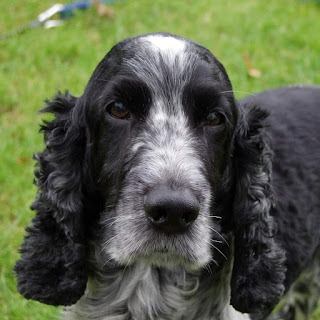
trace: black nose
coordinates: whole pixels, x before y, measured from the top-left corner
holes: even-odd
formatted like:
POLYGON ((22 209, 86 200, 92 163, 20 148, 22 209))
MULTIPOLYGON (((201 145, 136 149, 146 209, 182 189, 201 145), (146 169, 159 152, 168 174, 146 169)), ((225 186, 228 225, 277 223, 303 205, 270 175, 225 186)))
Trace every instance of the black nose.
POLYGON ((199 204, 194 194, 188 189, 178 190, 174 190, 164 187, 160 187, 150 191, 146 196, 144 205, 146 214, 154 227, 158 230, 167 233, 180 233, 186 231, 193 221, 197 219, 199 212, 199 204))

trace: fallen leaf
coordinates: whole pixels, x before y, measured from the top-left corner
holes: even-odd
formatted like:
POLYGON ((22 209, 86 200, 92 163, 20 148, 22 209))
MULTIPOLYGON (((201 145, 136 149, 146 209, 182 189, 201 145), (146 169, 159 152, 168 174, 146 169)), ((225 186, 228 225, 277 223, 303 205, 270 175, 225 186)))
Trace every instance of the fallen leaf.
POLYGON ((18 164, 22 164, 27 163, 31 160, 27 157, 22 156, 20 157, 16 160, 17 165, 18 164))
POLYGON ((246 66, 248 71, 248 75, 254 78, 258 78, 261 77, 261 71, 253 67, 250 57, 248 53, 244 53, 243 55, 246 66))
POLYGON ((93 0, 93 4, 96 9, 99 16, 106 17, 110 19, 114 18, 115 14, 115 13, 114 9, 109 7, 106 5, 102 3, 97 0, 93 0))

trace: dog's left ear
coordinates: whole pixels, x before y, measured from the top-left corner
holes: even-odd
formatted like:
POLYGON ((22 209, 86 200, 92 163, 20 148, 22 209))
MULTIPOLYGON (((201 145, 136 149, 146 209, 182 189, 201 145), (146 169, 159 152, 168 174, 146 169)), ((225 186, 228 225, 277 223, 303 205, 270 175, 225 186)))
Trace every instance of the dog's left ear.
POLYGON ((275 222, 269 211, 273 204, 272 179, 272 165, 271 161, 272 155, 264 128, 264 121, 267 117, 268 113, 255 106, 244 105, 240 107, 239 119, 235 137, 234 161, 236 186, 233 212, 234 226, 234 263, 231 284, 231 304, 239 311, 245 313, 253 313, 269 309, 279 301, 285 291, 283 283, 285 278, 284 253, 277 243, 274 237, 275 227, 275 222))
POLYGON ((83 185, 84 173, 87 169, 85 163, 85 156, 86 142, 84 129, 80 119, 81 115, 77 109, 78 99, 67 93, 64 95, 59 93, 52 101, 47 102, 47 107, 42 111, 54 113, 55 118, 50 122, 45 122, 41 130, 44 134, 46 149, 34 156, 38 163, 38 168, 35 172, 36 179, 35 183, 39 190, 32 209, 36 211, 36 215, 32 221, 32 225, 27 228, 27 234, 20 249, 21 257, 16 264, 14 269, 17 276, 18 290, 27 298, 53 305, 70 305, 76 302, 83 294, 86 288, 87 276, 84 263, 85 257, 83 197, 84 189, 83 185))

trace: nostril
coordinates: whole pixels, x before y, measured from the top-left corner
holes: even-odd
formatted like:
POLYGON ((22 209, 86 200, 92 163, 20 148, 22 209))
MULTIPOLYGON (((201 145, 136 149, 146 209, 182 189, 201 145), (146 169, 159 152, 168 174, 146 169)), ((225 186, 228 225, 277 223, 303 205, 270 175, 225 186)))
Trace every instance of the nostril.
POLYGON ((165 223, 167 219, 167 213, 165 209, 160 207, 156 208, 151 207, 148 207, 146 211, 148 215, 151 222, 156 223, 165 223))
POLYGON ((197 208, 192 208, 192 209, 185 212, 182 216, 182 220, 188 225, 192 222, 195 221, 198 216, 199 212, 199 209, 197 208))

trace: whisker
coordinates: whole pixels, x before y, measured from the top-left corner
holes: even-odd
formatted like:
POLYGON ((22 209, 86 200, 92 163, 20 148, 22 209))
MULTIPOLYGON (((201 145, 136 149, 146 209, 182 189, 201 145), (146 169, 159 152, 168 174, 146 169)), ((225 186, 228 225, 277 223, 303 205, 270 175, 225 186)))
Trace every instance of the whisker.
POLYGON ((212 244, 210 244, 213 248, 217 250, 226 260, 228 260, 227 256, 218 248, 214 245, 212 244))
POLYGON ((101 229, 107 228, 105 227, 110 227, 116 223, 125 221, 129 220, 133 220, 137 218, 134 216, 121 216, 119 217, 112 217, 102 221, 101 224, 106 224, 101 227, 103 228, 101 229), (111 221, 109 220, 115 220, 110 223, 108 224, 105 223, 108 221, 111 221))
POLYGON ((213 231, 221 237, 224 242, 225 242, 228 247, 229 247, 229 245, 226 239, 217 231, 212 227, 209 226, 209 229, 213 231))
POLYGON ((221 216, 209 215, 210 219, 211 218, 221 219, 222 217, 221 216))
POLYGON ((134 217, 127 216, 125 217, 117 217, 114 221, 107 225, 109 227, 110 227, 116 223, 126 221, 133 218, 134 217))
POLYGON ((117 236, 116 234, 115 236, 114 236, 110 238, 102 244, 102 247, 99 253, 101 254, 102 251, 105 250, 105 249, 110 242, 114 240, 117 236))
MULTIPOLYGON (((213 258, 209 261, 212 262, 217 266, 219 267, 219 266, 218 262, 214 259, 213 258)), ((211 268, 210 269, 211 271, 211 268)))
POLYGON ((211 246, 211 247, 215 249, 227 260, 228 260, 228 259, 224 253, 218 248, 216 246, 209 242, 205 241, 205 242, 211 246))
POLYGON ((223 241, 214 239, 211 239, 212 242, 221 243, 223 243, 223 241))
POLYGON ((211 268, 209 264, 208 263, 205 267, 205 268, 208 272, 208 273, 212 274, 212 272, 211 268))
POLYGON ((222 91, 221 94, 228 93, 241 93, 245 94, 249 96, 253 96, 257 95, 256 93, 252 93, 238 90, 229 90, 225 91, 222 91))
POLYGON ((102 221, 101 220, 101 224, 103 224, 111 220, 113 220, 117 218, 118 217, 110 217, 106 219, 102 221))

